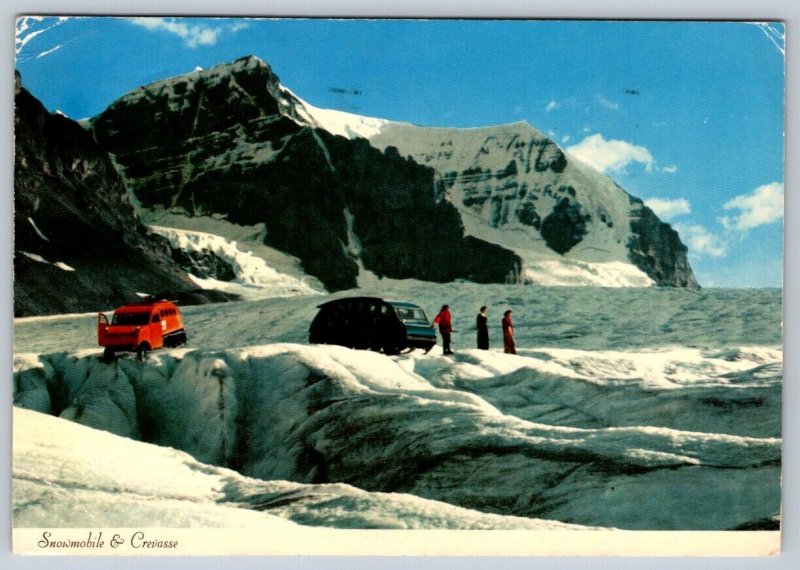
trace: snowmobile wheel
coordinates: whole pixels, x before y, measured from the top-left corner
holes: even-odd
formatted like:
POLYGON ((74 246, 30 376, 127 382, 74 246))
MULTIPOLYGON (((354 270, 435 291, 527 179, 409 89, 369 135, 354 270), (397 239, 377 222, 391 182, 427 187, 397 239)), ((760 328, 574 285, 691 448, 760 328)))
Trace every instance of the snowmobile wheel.
POLYGON ((392 342, 388 342, 384 345, 383 350, 384 354, 389 355, 396 355, 400 353, 400 349, 396 345, 396 344, 392 342))
POLYGON ((137 348, 136 355, 137 353, 137 360, 142 361, 144 360, 147 354, 151 349, 149 344, 143 341, 137 348))

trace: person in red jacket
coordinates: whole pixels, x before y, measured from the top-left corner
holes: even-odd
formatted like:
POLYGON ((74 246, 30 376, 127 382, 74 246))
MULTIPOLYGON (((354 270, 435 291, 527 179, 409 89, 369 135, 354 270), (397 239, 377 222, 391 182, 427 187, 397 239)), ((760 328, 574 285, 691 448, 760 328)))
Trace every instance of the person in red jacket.
POLYGON ((504 353, 516 354, 514 338, 514 332, 513 323, 511 318, 512 310, 505 310, 503 319, 501 320, 503 336, 504 346, 504 353))
POLYGON ((443 345, 443 354, 453 354, 451 347, 452 319, 451 314, 449 309, 449 305, 446 304, 442 306, 440 311, 433 320, 434 325, 438 324, 440 333, 442 335, 443 345))

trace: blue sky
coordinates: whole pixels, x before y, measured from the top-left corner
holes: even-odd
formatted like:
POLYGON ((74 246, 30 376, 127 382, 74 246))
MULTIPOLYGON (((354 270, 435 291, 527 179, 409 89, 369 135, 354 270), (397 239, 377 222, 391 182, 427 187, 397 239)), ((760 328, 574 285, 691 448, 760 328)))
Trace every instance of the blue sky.
POLYGON ((782 25, 723 22, 669 22, 434 20, 310 20, 155 18, 48 18, 17 21, 16 64, 25 86, 52 111, 59 110, 76 119, 93 116, 126 92, 149 82, 253 54, 268 62, 284 84, 312 105, 423 125, 463 127, 484 126, 524 120, 552 137, 561 147, 615 179, 624 189, 641 198, 677 230, 689 248, 691 265, 703 287, 781 287, 783 251, 784 113, 784 49, 782 25))

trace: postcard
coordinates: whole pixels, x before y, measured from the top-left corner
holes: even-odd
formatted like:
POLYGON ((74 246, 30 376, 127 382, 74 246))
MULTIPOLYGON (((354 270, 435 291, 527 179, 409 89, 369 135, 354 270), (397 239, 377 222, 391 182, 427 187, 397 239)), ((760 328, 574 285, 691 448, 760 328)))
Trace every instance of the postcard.
POLYGON ((763 556, 779 554, 781 537, 785 25, 780 21, 677 21, 91 16, 20 14, 15 25, 12 534, 14 553, 74 555, 763 556))

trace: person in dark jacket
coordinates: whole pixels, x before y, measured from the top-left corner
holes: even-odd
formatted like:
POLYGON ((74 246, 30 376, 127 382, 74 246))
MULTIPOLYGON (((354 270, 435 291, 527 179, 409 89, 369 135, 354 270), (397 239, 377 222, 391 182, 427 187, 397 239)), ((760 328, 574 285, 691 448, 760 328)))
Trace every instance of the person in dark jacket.
POLYGON ((433 324, 438 326, 443 342, 443 354, 453 354, 451 347, 452 319, 451 314, 449 309, 449 305, 446 304, 442 306, 440 311, 433 320, 433 324))
POLYGON ((514 338, 514 332, 513 323, 511 317, 512 311, 507 309, 501 322, 502 326, 504 346, 504 353, 516 354, 514 338))
POLYGON ((482 306, 476 318, 477 340, 477 349, 489 350, 489 338, 487 320, 487 306, 482 306))

